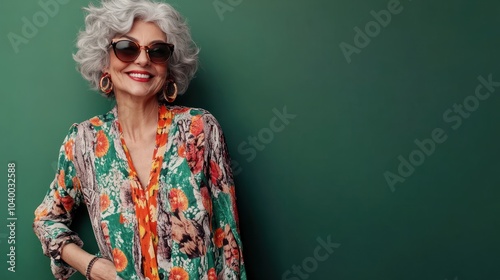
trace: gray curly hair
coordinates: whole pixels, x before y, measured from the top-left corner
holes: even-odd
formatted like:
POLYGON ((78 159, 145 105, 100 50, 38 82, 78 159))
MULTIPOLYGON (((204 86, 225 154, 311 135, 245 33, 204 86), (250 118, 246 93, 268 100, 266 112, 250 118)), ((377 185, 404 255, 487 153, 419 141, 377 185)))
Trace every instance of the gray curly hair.
MULTIPOLYGON (((187 89, 190 82, 197 70, 199 49, 192 40, 189 28, 183 18, 171 5, 147 0, 102 0, 102 7, 96 7, 90 4, 88 8, 84 8, 88 13, 85 19, 85 30, 79 32, 77 43, 78 52, 72 56, 78 65, 78 69, 84 78, 90 82, 92 88, 98 89, 100 79, 104 68, 109 65, 109 45, 113 37, 119 34, 127 34, 131 29, 135 19, 140 19, 147 22, 155 22, 163 32, 167 34, 168 42, 175 45, 174 53, 168 62, 168 79, 172 79, 176 82, 179 94, 183 94, 187 89)), ((162 93, 158 93, 158 99, 163 99, 162 93)), ((111 92, 110 97, 114 96, 111 92)))

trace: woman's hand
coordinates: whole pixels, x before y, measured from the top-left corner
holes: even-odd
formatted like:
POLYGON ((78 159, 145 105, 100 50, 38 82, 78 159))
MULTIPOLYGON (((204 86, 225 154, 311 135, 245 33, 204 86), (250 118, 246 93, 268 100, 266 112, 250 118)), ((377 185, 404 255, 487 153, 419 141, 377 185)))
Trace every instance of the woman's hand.
POLYGON ((116 270, 114 264, 114 263, 109 260, 103 258, 99 258, 94 264, 92 267, 90 275, 92 280, 115 280, 117 276, 116 270))
MULTIPOLYGON (((88 265, 95 256, 86 252, 78 246, 72 243, 69 243, 63 246, 61 254, 61 258, 68 264, 79 271, 83 275, 85 276, 88 265)), ((92 280, 115 280, 117 276, 116 269, 113 262, 104 258, 100 258, 92 265, 90 272, 90 276, 92 280)))

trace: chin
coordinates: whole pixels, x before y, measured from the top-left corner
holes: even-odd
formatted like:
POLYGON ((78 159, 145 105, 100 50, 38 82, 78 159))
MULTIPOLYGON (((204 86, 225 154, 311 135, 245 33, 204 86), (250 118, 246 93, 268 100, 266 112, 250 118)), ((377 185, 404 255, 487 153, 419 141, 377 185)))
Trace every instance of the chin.
POLYGON ((147 90, 143 88, 129 88, 124 91, 125 96, 126 95, 130 95, 136 97, 148 97, 155 96, 157 92, 158 91, 153 91, 147 90))

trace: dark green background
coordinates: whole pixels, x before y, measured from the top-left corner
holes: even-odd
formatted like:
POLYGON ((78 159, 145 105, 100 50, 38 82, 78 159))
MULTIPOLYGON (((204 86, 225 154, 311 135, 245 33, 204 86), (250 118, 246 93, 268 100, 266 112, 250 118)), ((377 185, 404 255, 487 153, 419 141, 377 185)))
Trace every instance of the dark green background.
MULTIPOLYGON (((170 1, 188 20, 195 40, 200 47, 201 68, 185 96, 178 100, 179 104, 206 108, 216 116, 223 127, 232 157, 239 165, 236 181, 245 257, 249 279, 282 279, 283 272, 313 256, 320 237, 341 245, 309 275, 307 279, 453 280, 500 279, 499 172, 500 112, 500 88, 480 104, 456 131, 443 118, 443 113, 474 93, 480 75, 500 81, 499 54, 500 32, 499 1, 447 1, 401 0, 403 9, 348 63, 338 46, 342 41, 354 45, 355 27, 364 28, 373 18, 369 11, 387 9, 388 0, 339 1, 245 0, 219 17, 211 0, 170 1), (386 171, 397 173, 400 155, 407 159, 416 146, 413 140, 429 138, 434 128, 443 128, 448 138, 402 183, 397 183, 392 193, 383 175, 386 171), (275 108, 281 111, 284 107, 296 117, 261 150, 253 161, 246 161, 250 156, 237 150, 239 145, 269 126, 275 108)), ((35 13, 42 10, 37 1, 4 1, 0 1, 0 112, 2 188, 0 192, 0 279, 51 279, 48 258, 42 255, 41 247, 31 228, 34 210, 41 201, 54 175, 54 166, 60 145, 71 124, 108 111, 113 104, 92 91, 76 70, 71 54, 75 52, 76 33, 83 27, 82 7, 89 5, 87 0, 72 1, 59 7, 59 12, 15 53, 7 37, 10 31, 21 35, 22 17, 32 18, 35 13), (10 160, 17 164, 17 273, 8 272, 6 263, 7 245, 1 234, 6 234, 7 164, 10 160)), ((91 251, 96 249, 88 222, 84 219, 75 224, 91 251)), ((79 275, 71 279, 84 279, 79 275)))

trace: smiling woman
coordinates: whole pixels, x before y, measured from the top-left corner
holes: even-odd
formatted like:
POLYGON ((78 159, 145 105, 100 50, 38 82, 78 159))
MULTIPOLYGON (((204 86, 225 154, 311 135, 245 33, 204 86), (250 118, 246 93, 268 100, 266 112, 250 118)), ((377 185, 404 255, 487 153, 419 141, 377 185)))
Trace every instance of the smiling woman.
POLYGON ((185 92, 196 71, 198 50, 192 42, 188 27, 177 12, 168 4, 146 1, 110 0, 103 2, 102 7, 87 7, 86 28, 79 34, 78 51, 74 57, 84 78, 110 98, 116 99, 116 106, 110 111, 71 127, 60 150, 57 174, 40 206, 35 211, 34 230, 41 242, 44 253, 51 258, 51 266, 54 277, 65 280, 77 270, 90 279, 246 279, 239 228, 234 185, 229 156, 221 128, 214 116, 202 109, 169 105, 178 95, 185 92), (82 204, 86 205, 100 251, 97 257, 81 249, 82 241, 69 227, 76 209, 82 204))

